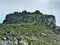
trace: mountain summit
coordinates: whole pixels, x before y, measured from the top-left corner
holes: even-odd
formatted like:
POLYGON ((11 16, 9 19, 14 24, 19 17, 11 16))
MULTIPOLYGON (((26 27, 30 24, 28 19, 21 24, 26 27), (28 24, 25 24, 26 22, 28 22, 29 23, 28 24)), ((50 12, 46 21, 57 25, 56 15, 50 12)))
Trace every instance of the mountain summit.
POLYGON ((55 16, 51 15, 43 14, 39 11, 37 10, 34 12, 28 12, 25 10, 26 11, 19 12, 15 12, 7 15, 6 18, 3 22, 3 24, 21 24, 25 23, 28 24, 26 23, 37 24, 35 25, 39 24, 37 25, 42 24, 48 26, 52 28, 55 28, 56 24, 54 23, 56 23, 55 16))

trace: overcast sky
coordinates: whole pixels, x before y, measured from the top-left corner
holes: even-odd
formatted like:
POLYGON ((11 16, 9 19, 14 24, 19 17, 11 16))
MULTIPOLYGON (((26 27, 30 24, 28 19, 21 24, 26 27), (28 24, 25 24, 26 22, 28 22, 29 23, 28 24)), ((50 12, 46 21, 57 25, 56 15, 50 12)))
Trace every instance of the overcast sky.
POLYGON ((47 14, 51 14, 55 16, 56 18, 56 24, 60 26, 60 0, 0 0, 0 23, 2 23, 5 18, 6 14, 12 13, 16 11, 20 12, 24 10, 26 10, 32 12, 36 10, 40 10, 42 13, 47 14))

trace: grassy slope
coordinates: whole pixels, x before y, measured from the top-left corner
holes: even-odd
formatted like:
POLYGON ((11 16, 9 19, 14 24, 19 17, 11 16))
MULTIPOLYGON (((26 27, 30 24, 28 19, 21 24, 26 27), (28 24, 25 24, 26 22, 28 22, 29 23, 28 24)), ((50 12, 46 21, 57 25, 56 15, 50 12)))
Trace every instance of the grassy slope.
POLYGON ((4 34, 8 31, 13 31, 15 32, 11 34, 13 34, 17 33, 22 35, 27 41, 28 39, 28 42, 33 41, 38 43, 38 45, 60 45, 57 40, 56 35, 57 34, 55 34, 51 31, 49 29, 45 29, 47 28, 43 25, 35 25, 29 24, 25 24, 21 26, 18 26, 14 24, 15 25, 9 24, 4 25, 6 24, 2 25, 4 26, 0 26, 0 36, 4 36, 4 34), (31 37, 34 36, 34 38, 31 37), (26 34, 29 33, 28 35, 26 34))

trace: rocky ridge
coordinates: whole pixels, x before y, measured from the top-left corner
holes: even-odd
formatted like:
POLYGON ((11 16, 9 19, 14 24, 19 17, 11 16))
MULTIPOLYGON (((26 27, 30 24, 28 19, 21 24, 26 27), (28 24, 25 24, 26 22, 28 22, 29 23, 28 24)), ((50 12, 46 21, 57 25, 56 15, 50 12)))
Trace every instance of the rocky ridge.
POLYGON ((52 28, 55 28, 56 24, 54 23, 56 23, 55 16, 51 15, 44 14, 37 10, 34 12, 30 12, 24 11, 20 12, 16 12, 9 14, 7 14, 6 18, 3 22, 3 24, 20 24, 27 23, 25 24, 30 23, 32 24, 32 23, 37 25, 38 24, 42 24, 48 26, 52 28))

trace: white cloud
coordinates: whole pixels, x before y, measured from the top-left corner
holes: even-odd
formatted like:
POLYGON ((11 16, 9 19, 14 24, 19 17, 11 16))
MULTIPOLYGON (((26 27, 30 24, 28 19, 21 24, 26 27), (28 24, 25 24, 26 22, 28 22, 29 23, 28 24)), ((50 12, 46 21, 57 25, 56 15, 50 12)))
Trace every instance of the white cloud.
POLYGON ((36 3, 41 4, 45 4, 51 1, 49 0, 35 0, 36 3))

